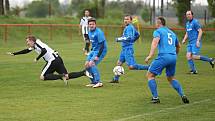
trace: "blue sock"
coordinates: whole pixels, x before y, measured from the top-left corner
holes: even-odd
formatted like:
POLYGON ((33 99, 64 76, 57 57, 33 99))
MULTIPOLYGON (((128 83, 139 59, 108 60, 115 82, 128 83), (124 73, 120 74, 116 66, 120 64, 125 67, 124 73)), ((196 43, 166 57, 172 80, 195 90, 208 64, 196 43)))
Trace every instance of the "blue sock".
POLYGON ((157 85, 155 79, 150 80, 148 81, 148 85, 150 89, 153 96, 154 97, 158 97, 157 89, 157 85))
POLYGON ((133 69, 138 70, 148 70, 149 66, 147 65, 136 64, 132 66, 135 68, 133 69))
POLYGON ((120 76, 121 75, 115 75, 113 79, 114 81, 118 81, 120 76))
POLYGON ((180 96, 183 96, 184 95, 183 92, 182 88, 180 84, 177 80, 172 80, 171 83, 172 87, 177 91, 180 96))
POLYGON ((94 84, 94 80, 94 76, 92 72, 92 68, 90 67, 86 69, 93 77, 93 78, 90 78, 92 84, 94 84))
POLYGON ((190 68, 192 71, 196 71, 196 69, 194 63, 192 59, 191 59, 187 61, 189 62, 188 63, 190 67, 190 68))
POLYGON ((205 56, 201 56, 200 54, 200 60, 204 61, 211 62, 212 59, 205 56))
POLYGON ((94 83, 96 83, 100 82, 100 74, 96 66, 92 66, 91 68, 93 77, 94 77, 94 83))

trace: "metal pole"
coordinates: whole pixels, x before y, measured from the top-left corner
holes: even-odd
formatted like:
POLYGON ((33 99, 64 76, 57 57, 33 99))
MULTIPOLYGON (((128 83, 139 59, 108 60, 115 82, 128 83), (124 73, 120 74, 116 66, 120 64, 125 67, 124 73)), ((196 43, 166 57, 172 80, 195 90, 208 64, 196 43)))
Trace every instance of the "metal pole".
POLYGON ((164 11, 163 6, 163 0, 161 0, 161 16, 163 16, 163 9, 164 11))
POLYGON ((153 0, 153 4, 152 13, 152 23, 154 26, 155 22, 155 0, 153 0))

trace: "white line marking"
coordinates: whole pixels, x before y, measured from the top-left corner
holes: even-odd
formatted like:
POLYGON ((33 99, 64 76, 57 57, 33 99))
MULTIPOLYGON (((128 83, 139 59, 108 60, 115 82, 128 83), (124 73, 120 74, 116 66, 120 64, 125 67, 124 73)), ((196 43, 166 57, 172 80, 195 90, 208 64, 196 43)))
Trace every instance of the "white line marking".
POLYGON ((149 113, 146 113, 137 115, 124 118, 122 118, 114 121, 124 121, 134 119, 140 117, 151 115, 162 112, 166 112, 170 110, 173 110, 182 108, 190 106, 197 104, 211 101, 213 99, 206 99, 204 100, 198 101, 188 104, 180 105, 175 107, 162 109, 161 110, 149 113))

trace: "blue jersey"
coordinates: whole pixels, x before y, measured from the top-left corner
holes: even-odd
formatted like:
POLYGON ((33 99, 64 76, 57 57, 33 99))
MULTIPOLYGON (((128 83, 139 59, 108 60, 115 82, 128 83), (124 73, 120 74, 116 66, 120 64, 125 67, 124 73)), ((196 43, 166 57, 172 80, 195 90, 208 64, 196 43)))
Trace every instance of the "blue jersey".
POLYGON ((92 44, 92 51, 99 51, 101 44, 103 44, 104 41, 104 46, 103 51, 107 51, 107 45, 105 37, 103 31, 99 28, 94 29, 96 30, 90 30, 88 34, 91 42, 92 44))
POLYGON ((126 38, 122 43, 122 47, 133 47, 133 43, 139 38, 139 33, 132 24, 128 24, 124 29, 123 34, 123 36, 121 36, 126 38))
POLYGON ((187 22, 186 25, 186 31, 188 35, 189 43, 192 44, 196 43, 198 36, 198 32, 199 34, 198 29, 202 28, 201 27, 201 26, 198 21, 197 19, 192 19, 192 20, 187 22))
POLYGON ((156 38, 156 37, 160 38, 158 45, 158 54, 176 54, 176 46, 179 44, 178 41, 176 34, 168 28, 166 27, 161 27, 157 29, 156 29, 153 34, 153 37, 156 38))

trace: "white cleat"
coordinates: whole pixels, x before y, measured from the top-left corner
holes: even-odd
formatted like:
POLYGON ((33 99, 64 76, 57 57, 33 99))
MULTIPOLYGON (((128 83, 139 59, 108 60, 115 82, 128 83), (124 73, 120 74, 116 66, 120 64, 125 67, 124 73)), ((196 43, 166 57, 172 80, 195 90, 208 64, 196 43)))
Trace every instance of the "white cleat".
POLYGON ((94 88, 98 88, 103 86, 104 85, 100 82, 99 82, 92 87, 94 88))
POLYGON ((86 69, 85 74, 86 76, 90 78, 94 78, 93 77, 86 69))
POLYGON ((96 84, 90 84, 92 83, 88 84, 87 83, 86 87, 92 87, 96 84))

